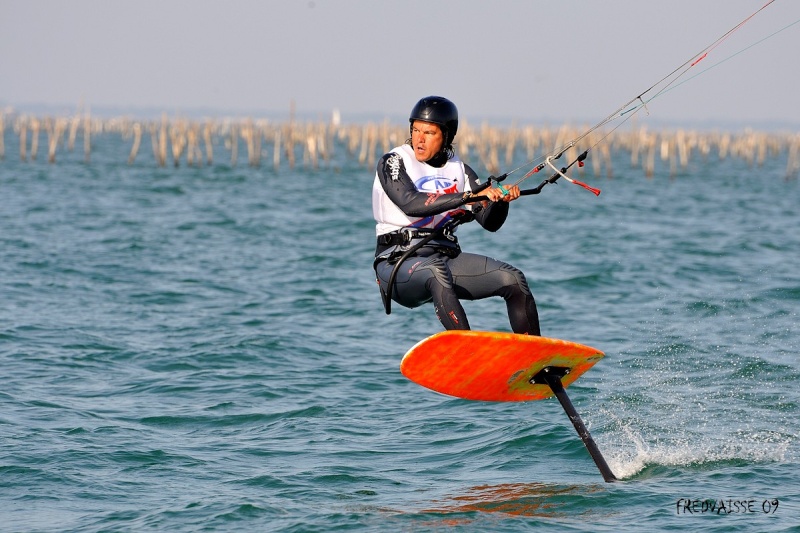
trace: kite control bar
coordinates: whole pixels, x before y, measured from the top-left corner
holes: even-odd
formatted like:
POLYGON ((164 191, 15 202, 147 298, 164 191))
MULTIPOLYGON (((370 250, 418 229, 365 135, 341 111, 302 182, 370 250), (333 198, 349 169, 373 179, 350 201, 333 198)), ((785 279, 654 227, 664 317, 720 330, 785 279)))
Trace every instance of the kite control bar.
MULTIPOLYGON (((542 181, 537 187, 520 191, 520 196, 539 194, 546 185, 554 183, 562 177, 569 182, 580 186, 599 196, 601 191, 573 178, 568 177, 566 173, 576 162, 580 168, 583 164, 588 155, 588 149, 580 154, 577 158, 567 165, 559 169, 551 162, 560 158, 564 154, 564 150, 555 156, 548 156, 545 161, 535 167, 514 184, 518 185, 536 173, 549 166, 554 172, 550 177, 542 181)), ((513 172, 519 169, 515 169, 498 177, 490 176, 486 182, 473 192, 473 196, 469 196, 466 201, 471 202, 484 201, 490 199, 485 196, 474 196, 474 194, 482 191, 489 187, 493 182, 499 184, 513 172)), ((506 192, 506 189, 500 184, 500 189, 506 192)))

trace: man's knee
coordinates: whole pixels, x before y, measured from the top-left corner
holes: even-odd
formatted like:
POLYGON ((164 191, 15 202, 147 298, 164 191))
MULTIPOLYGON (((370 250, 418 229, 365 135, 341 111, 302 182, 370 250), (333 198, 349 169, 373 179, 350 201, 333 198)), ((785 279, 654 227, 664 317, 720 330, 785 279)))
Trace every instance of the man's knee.
POLYGON ((526 295, 530 295, 531 293, 525 276, 523 272, 515 267, 507 264, 504 264, 501 268, 504 278, 504 286, 509 287, 513 290, 517 290, 526 295))

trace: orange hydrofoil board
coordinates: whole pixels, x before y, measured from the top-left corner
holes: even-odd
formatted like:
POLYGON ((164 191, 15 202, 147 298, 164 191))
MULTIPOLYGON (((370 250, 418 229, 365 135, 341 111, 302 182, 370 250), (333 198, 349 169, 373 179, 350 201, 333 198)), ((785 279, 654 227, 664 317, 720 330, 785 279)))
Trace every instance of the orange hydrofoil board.
POLYGON ((443 394, 470 400, 497 401, 524 401, 544 399, 555 395, 558 399, 606 482, 617 480, 566 394, 565 388, 603 357, 604 353, 594 348, 576 343, 550 338, 495 332, 449 330, 431 336, 419 342, 406 353, 400 365, 401 371, 407 378, 423 386, 443 394))
POLYGON ((500 332, 466 331, 451 330, 435 334, 419 342, 406 353, 401 362, 401 372, 409 379, 423 386, 443 394, 471 400, 498 401, 522 401, 539 400, 553 396, 554 392, 544 379, 533 380, 542 370, 559 373, 562 385, 566 387, 604 357, 604 353, 594 348, 580 344, 557 339, 500 332))

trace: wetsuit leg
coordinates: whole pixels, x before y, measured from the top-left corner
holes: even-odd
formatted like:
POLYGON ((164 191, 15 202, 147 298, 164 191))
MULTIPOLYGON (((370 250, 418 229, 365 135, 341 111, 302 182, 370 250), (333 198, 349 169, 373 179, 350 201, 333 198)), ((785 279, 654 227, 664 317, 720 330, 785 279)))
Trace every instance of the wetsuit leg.
POLYGON ((501 296, 506 302, 511 327, 513 332, 535 335, 540 335, 538 313, 535 302, 523 273, 507 263, 481 255, 462 252, 459 256, 447 262, 453 279, 456 296, 462 299, 475 300, 495 296, 501 296))
MULTIPOLYGON (((405 307, 413 308, 432 301, 438 319, 446 329, 470 329, 465 312, 454 290, 453 279, 448 266, 448 257, 437 253, 426 257, 415 256, 408 259, 400 266, 392 293, 392 299, 405 307)), ((394 266, 384 261, 376 265, 376 272, 382 288, 386 288, 394 266)))

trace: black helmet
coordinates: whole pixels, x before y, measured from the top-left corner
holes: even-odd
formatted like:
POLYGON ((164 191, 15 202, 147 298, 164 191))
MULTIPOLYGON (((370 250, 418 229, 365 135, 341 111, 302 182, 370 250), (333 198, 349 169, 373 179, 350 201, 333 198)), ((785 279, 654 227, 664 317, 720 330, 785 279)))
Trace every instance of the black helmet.
POLYGON ((417 120, 433 123, 439 125, 443 130, 445 138, 444 146, 449 146, 452 142, 456 134, 458 127, 458 112, 454 103, 447 99, 439 96, 429 96, 419 100, 412 110, 410 115, 409 122, 412 123, 417 120))

